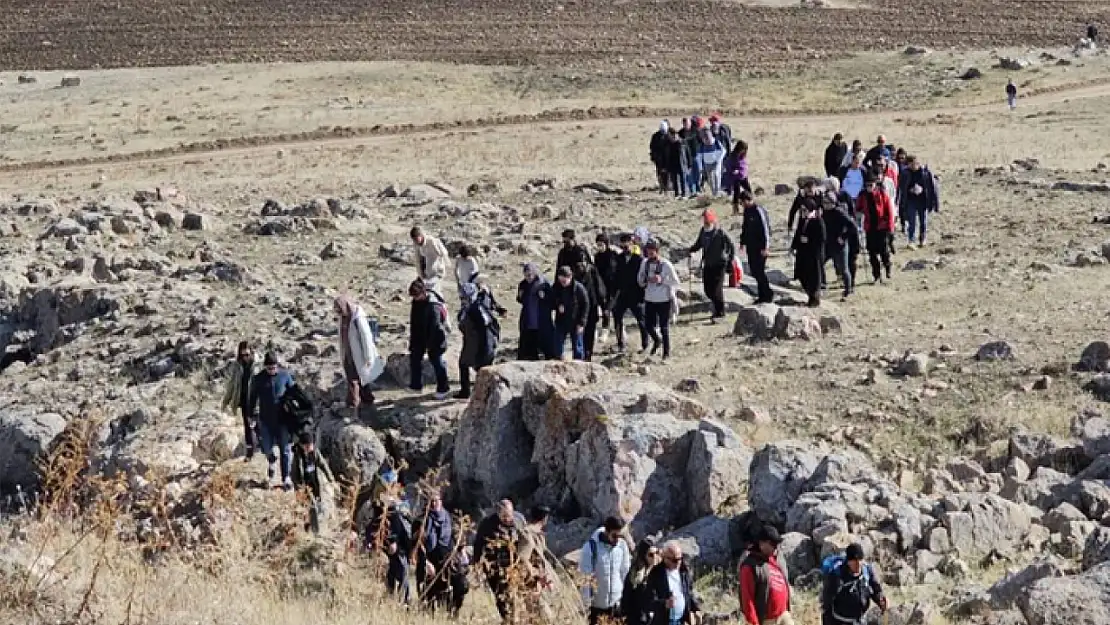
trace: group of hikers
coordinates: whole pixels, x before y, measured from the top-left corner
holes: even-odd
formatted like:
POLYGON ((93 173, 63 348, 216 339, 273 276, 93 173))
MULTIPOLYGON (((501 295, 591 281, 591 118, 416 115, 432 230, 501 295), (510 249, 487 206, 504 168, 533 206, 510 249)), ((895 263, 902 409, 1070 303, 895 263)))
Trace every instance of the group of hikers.
MULTIPOLYGON (((469 581, 472 571, 486 582, 503 623, 556 623, 560 594, 570 583, 582 597, 578 612, 589 625, 698 625, 704 617, 701 602, 695 590, 693 573, 678 541, 660 543, 652 536, 635 543, 624 521, 610 516, 588 538, 577 553, 577 569, 570 573, 547 548, 545 532, 552 510, 538 505, 521 516, 509 499, 498 502, 493 513, 481 519, 473 532, 472 544, 459 534, 439 495, 433 495, 422 511, 414 515, 400 496, 382 499, 382 515, 367 527, 365 545, 373 552, 384 551, 388 560, 386 585, 405 606, 419 605, 433 612, 443 609, 456 618, 470 589, 469 581), (416 571, 411 582, 409 572, 413 565, 416 571), (412 581, 419 593, 414 601, 412 581)), ((775 527, 757 522, 749 513, 738 575, 739 597, 738 621, 751 625, 793 625, 790 574, 778 550, 782 540, 775 527)), ((872 604, 885 611, 888 606, 881 584, 860 544, 852 544, 843 552, 827 557, 822 563, 823 583, 820 598, 824 625, 861 625, 872 604)))

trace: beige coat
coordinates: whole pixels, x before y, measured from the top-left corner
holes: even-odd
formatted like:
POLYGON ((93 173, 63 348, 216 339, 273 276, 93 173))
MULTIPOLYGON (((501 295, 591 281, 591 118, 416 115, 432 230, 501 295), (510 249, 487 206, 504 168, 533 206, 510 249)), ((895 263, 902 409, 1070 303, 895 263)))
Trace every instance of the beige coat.
POLYGON ((424 234, 424 244, 415 246, 416 258, 415 262, 419 277, 428 285, 436 285, 446 276, 449 255, 443 243, 437 238, 424 234))

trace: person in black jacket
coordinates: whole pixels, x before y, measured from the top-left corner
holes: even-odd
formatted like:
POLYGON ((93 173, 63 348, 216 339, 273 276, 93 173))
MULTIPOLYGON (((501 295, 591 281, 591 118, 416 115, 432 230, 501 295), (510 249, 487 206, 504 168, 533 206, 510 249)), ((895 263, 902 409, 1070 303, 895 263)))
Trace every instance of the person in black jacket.
POLYGON ((846 197, 840 195, 836 178, 830 178, 826 183, 827 189, 822 198, 822 218, 825 224, 826 234, 825 258, 833 261, 835 270, 842 283, 844 300, 851 295, 854 284, 856 262, 859 252, 859 241, 858 230, 848 208, 849 204, 846 197))
POLYGON ((419 392, 423 390, 423 359, 426 354, 434 370, 437 383, 436 398, 442 400, 447 398, 449 390, 448 376, 444 357, 447 347, 447 330, 448 322, 446 305, 434 291, 428 290, 422 280, 417 279, 410 285, 409 292, 411 297, 409 353, 410 357, 410 389, 419 392))
POLYGON ((583 340, 584 360, 590 361, 594 352, 598 323, 601 317, 601 311, 607 296, 606 288, 595 266, 580 262, 574 269, 574 279, 584 286, 588 297, 588 314, 583 333, 583 340))
POLYGON ((700 616, 701 609, 693 588, 693 579, 690 571, 684 562, 681 546, 676 542, 667 542, 662 548, 662 562, 653 567, 646 582, 647 590, 653 616, 652 625, 672 625, 676 623, 691 624, 700 616), (671 590, 676 586, 682 589, 678 594, 671 590))
POLYGON ((805 179, 794 200, 788 214, 788 230, 793 230, 795 217, 800 213, 804 213, 807 207, 812 205, 811 199, 817 194, 816 187, 816 180, 812 179, 805 179))
POLYGON ((703 213, 703 226, 694 244, 689 250, 691 254, 702 252, 702 276, 704 291, 712 303, 711 323, 725 316, 724 287, 726 272, 730 270, 735 257, 735 247, 730 237, 720 226, 714 209, 706 209, 703 213))
POLYGON ((624 618, 627 625, 650 625, 653 616, 652 611, 651 597, 648 591, 647 580, 652 569, 660 562, 661 552, 654 539, 650 536, 643 539, 637 544, 632 564, 624 581, 624 585, 620 603, 620 611, 624 618))
POLYGON ((855 542, 847 548, 843 562, 825 577, 821 595, 822 625, 862 625, 866 614, 873 602, 884 612, 888 609, 888 603, 877 575, 870 565, 864 562, 863 547, 855 542))
POLYGON ((848 152, 848 147, 841 133, 836 133, 826 150, 824 156, 824 165, 826 176, 832 177, 837 175, 848 152))
POLYGON ((412 521, 406 504, 395 500, 390 505, 387 512, 388 532, 383 546, 388 557, 387 578, 387 590, 392 594, 397 594, 404 604, 408 605, 410 601, 410 586, 408 578, 410 553, 412 549, 412 521))
POLYGON ((815 197, 806 198, 803 215, 794 236, 791 248, 795 254, 795 279, 799 280, 808 296, 807 306, 815 307, 820 305, 821 277, 826 241, 826 229, 815 197))
POLYGON ((553 351, 554 333, 552 318, 552 309, 551 284, 540 274, 537 266, 533 263, 529 263, 524 266, 524 278, 518 285, 516 300, 521 306, 519 329, 518 359, 524 361, 537 361, 543 357, 550 357, 553 351))
POLYGON ((605 297, 602 302, 602 329, 610 328, 610 323, 613 298, 617 290, 618 268, 618 262, 619 253, 611 247, 609 235, 601 233, 596 236, 597 251, 594 255, 593 263, 605 287, 605 297))
POLYGON ((496 303, 491 294, 472 283, 466 283, 461 286, 460 295, 463 303, 458 315, 458 327, 463 336, 463 343, 458 362, 460 390, 454 397, 458 399, 469 399, 471 390, 470 369, 477 371, 493 363, 500 337, 500 326, 494 313, 504 316, 506 311, 496 303))
POLYGON ((562 359, 567 338, 571 339, 573 359, 578 360, 585 360, 584 333, 589 316, 590 299, 586 287, 575 279, 571 268, 565 266, 558 269, 556 282, 552 289, 553 304, 555 312, 555 342, 554 359, 562 359))
POLYGON ((766 209, 756 203, 752 194, 747 191, 741 191, 739 199, 744 208, 742 229, 740 240, 742 251, 746 251, 749 271, 758 284, 756 303, 773 303, 773 294, 766 273, 766 261, 768 257, 771 240, 770 225, 769 219, 766 209))
POLYGON ((669 124, 667 120, 663 120, 660 124, 659 130, 652 134, 649 146, 650 158, 655 168, 660 193, 665 193, 668 189, 668 183, 669 177, 667 173, 667 147, 669 131, 669 124))
POLYGON ((683 140, 679 135, 676 129, 670 128, 665 145, 665 167, 668 183, 672 186, 675 198, 680 198, 687 195, 685 173, 689 168, 689 155, 683 140))
POLYGON ((512 501, 506 499, 499 502, 495 513, 483 518, 476 527, 473 556, 472 561, 485 576, 490 589, 494 596, 497 609, 503 621, 510 619, 513 615, 516 602, 510 587, 510 573, 517 561, 515 550, 520 538, 523 523, 518 520, 512 501))
POLYGON ((574 267, 580 262, 592 263, 592 260, 589 251, 584 245, 581 245, 576 242, 576 232, 572 229, 567 229, 562 232, 563 244, 557 255, 556 268, 565 267, 574 267))
POLYGON ((616 291, 612 296, 614 328, 616 336, 618 350, 622 352, 625 348, 624 317, 629 311, 633 315, 641 336, 641 350, 646 350, 648 345, 648 335, 644 320, 644 288, 638 283, 638 276, 643 260, 643 256, 632 252, 633 238, 631 234, 621 234, 620 239, 621 252, 618 256, 616 291))

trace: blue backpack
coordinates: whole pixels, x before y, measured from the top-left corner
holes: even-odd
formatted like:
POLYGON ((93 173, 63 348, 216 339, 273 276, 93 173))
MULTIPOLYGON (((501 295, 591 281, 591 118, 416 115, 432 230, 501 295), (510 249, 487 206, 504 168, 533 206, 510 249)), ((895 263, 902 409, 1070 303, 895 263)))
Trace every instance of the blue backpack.
MULTIPOLYGON (((822 562, 821 569, 823 576, 838 575, 846 560, 846 556, 843 552, 827 556, 822 562)), ((870 584, 872 569, 871 564, 866 564, 863 568, 861 576, 864 584, 870 584)))

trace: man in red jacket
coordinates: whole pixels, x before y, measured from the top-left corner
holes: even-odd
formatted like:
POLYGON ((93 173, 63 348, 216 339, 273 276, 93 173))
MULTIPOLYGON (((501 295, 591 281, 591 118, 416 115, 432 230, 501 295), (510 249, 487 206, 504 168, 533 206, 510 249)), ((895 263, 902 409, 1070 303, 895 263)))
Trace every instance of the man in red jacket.
POLYGON ((895 229, 895 213, 892 199, 880 185, 874 176, 868 176, 865 180, 865 188, 857 200, 857 213, 862 214, 866 245, 869 256, 874 282, 881 282, 880 264, 885 270, 885 276, 887 280, 891 279, 891 265, 889 239, 895 229))
POLYGON ((764 526, 755 545, 754 544, 740 566, 740 610, 746 625, 795 625, 789 610, 791 593, 788 574, 785 563, 779 561, 777 552, 781 539, 777 530, 771 526, 764 526))

